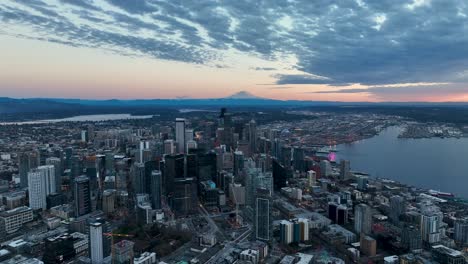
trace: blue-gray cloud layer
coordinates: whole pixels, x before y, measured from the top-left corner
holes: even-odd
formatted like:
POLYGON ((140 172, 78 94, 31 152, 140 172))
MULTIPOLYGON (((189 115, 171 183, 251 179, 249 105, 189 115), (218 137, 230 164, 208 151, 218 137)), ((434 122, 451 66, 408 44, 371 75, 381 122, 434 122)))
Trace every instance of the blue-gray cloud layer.
POLYGON ((427 98, 437 99, 450 97, 449 100, 461 101, 458 97, 468 94, 468 86, 464 83, 452 83, 450 84, 435 84, 417 85, 377 86, 373 86, 366 88, 348 88, 333 90, 326 90, 314 92, 309 92, 307 93, 326 94, 354 94, 367 93, 378 99, 389 100, 387 99, 405 100, 405 96, 409 99, 429 97, 427 98))
POLYGON ((360 83, 370 85, 427 82, 465 82, 468 76, 468 5, 465 0, 421 0, 417 1, 397 0, 357 0, 353 1, 307 0, 222 0, 218 1, 182 0, 41 0, 6 1, 0 3, 1 34, 15 35, 7 29, 13 25, 24 25, 43 35, 22 34, 18 37, 35 38, 69 45, 102 48, 130 55, 139 55, 185 62, 221 65, 223 50, 232 49, 269 60, 281 60, 282 55, 293 55, 297 57, 296 68, 308 74, 298 75, 276 75, 277 84, 322 84, 341 85, 351 83, 360 83), (80 21, 62 14, 63 8, 71 9, 80 21))

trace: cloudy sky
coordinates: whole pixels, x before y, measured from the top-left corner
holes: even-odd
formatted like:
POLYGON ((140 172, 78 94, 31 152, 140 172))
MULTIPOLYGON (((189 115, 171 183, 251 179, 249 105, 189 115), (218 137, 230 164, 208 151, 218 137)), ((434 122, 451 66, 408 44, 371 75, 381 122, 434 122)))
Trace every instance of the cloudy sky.
POLYGON ((189 97, 194 98, 223 97, 244 89, 258 96, 280 99, 349 101, 468 101, 468 4, 465 0, 229 0, 4 0, 0 4, 0 96, 23 97, 114 98, 166 98, 189 97))

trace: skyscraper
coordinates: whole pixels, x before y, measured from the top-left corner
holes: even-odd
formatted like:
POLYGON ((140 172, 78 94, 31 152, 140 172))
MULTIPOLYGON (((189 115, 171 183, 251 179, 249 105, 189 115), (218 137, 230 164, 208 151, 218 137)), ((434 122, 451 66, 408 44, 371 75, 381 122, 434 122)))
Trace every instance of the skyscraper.
POLYGON ((177 178, 184 178, 185 176, 185 158, 183 154, 175 154, 173 155, 166 155, 164 159, 165 163, 164 161, 163 177, 165 181, 164 183, 165 189, 165 193, 169 195, 171 193, 174 191, 174 180, 177 178))
POLYGON ((185 140, 186 142, 190 141, 194 139, 194 130, 192 129, 185 129, 185 140))
POLYGON ((177 145, 177 149, 178 153, 184 153, 185 151, 185 127, 185 119, 181 118, 176 118, 176 122, 175 126, 176 137, 175 137, 177 145))
POLYGON ((87 214, 91 212, 91 201, 90 184, 89 179, 87 176, 83 175, 82 176, 76 177, 74 181, 74 203, 75 217, 78 217, 87 214))
POLYGON ((360 204, 355 207, 354 218, 354 226, 355 230, 358 234, 360 233, 369 234, 371 233, 372 225, 372 210, 368 205, 364 204, 360 204))
POLYGON ((175 148, 174 143, 175 142, 171 139, 169 139, 164 141, 164 154, 169 155, 170 155, 175 153, 174 148, 175 148))
POLYGON ((340 163, 340 179, 343 180, 348 180, 350 176, 350 161, 348 160, 341 160, 340 163))
MULTIPOLYGON (((161 161, 159 160, 152 160, 144 163, 145 171, 145 193, 150 194, 152 193, 151 187, 152 188, 151 184, 152 172, 156 170, 160 170, 161 168, 161 164, 160 166, 161 161)), ((161 185, 162 187, 162 182, 161 185)))
POLYGON ((272 205, 272 200, 271 191, 265 188, 257 189, 255 200, 255 204, 254 213, 255 211, 254 220, 254 238, 257 240, 266 241, 270 241, 272 238, 272 219, 271 215, 272 205))
POLYGON ((280 223, 280 242, 284 244, 289 244, 293 242, 293 237, 294 227, 292 222, 286 220, 282 220, 280 223))
POLYGON ((132 263, 133 259, 133 250, 134 242, 127 240, 122 240, 112 246, 114 255, 113 254, 112 258, 115 264, 123 264, 132 263))
POLYGON ((55 182, 56 186, 55 190, 58 194, 59 193, 61 192, 62 178, 62 163, 60 159, 61 158, 51 157, 46 159, 46 165, 53 165, 55 169, 55 182))
POLYGON ((41 172, 42 176, 41 177, 44 182, 45 188, 45 194, 46 196, 52 193, 56 193, 56 183, 55 178, 56 180, 55 166, 53 165, 43 165, 45 166, 40 166, 36 169, 41 172))
POLYGON ((252 119, 249 123, 249 137, 250 153, 256 153, 257 149, 257 128, 255 120, 252 119))
POLYGON ((41 172, 37 169, 33 169, 26 175, 28 175, 29 189, 29 201, 30 207, 34 210, 41 209, 45 210, 47 208, 46 199, 46 191, 45 180, 43 180, 43 176, 41 172))
POLYGON ((401 243, 403 247, 410 251, 415 250, 422 249, 422 242, 421 231, 417 228, 414 226, 406 226, 402 229, 401 236, 401 243))
POLYGON ((468 243, 468 220, 466 219, 460 219, 455 221, 454 230, 454 240, 458 243, 462 245, 467 245, 468 243))
POLYGON ((161 171, 157 170, 151 172, 151 197, 152 205, 154 209, 161 209, 161 205, 162 185, 162 176, 161 171))
POLYGON ((260 168, 247 168, 246 173, 245 183, 246 195, 246 204, 252 208, 256 205, 254 204, 255 198, 255 193, 258 188, 264 188, 270 190, 273 194, 273 178, 271 172, 263 173, 260 168))
POLYGON ((215 179, 217 175, 217 157, 216 153, 212 152, 204 152, 200 153, 201 152, 197 153, 197 172, 196 176, 199 181, 216 180, 215 179))
POLYGON ((99 264, 102 263, 104 257, 103 246, 103 233, 102 224, 98 222, 97 222, 89 224, 89 229, 90 239, 89 244, 89 248, 91 260, 93 264, 95 263, 99 264))
POLYGON ((239 177, 241 173, 244 168, 244 156, 242 152, 240 151, 235 151, 234 154, 234 162, 233 166, 234 168, 233 173, 235 177, 239 177))
POLYGON ((114 165, 115 161, 114 154, 115 153, 109 152, 105 154, 105 167, 107 172, 108 172, 111 176, 114 171, 114 165))
POLYGON ((142 163, 134 163, 131 170, 132 177, 132 181, 133 189, 135 194, 146 193, 146 188, 145 169, 145 165, 142 163))
POLYGON ((440 226, 442 222, 443 216, 442 212, 437 210, 431 209, 430 210, 426 210, 422 212, 421 217, 421 224, 420 222, 422 240, 427 244, 432 244, 437 243, 441 240, 440 226))
POLYGON ((24 188, 28 187, 28 173, 30 170, 29 161, 29 157, 26 152, 25 154, 24 152, 18 154, 19 173, 20 179, 20 185, 23 189, 24 188))
POLYGON ((40 155, 38 151, 33 151, 31 152, 23 152, 19 154, 18 155, 19 172, 20 178, 20 185, 23 189, 24 188, 28 187, 28 172, 32 169, 37 168, 40 164, 40 155))
POLYGON ((75 155, 71 157, 71 179, 75 179, 74 178, 79 176, 82 175, 83 171, 83 161, 81 157, 77 155, 75 155))
POLYGON ((47 207, 46 198, 48 194, 55 193, 56 188, 55 177, 55 167, 52 165, 47 165, 43 166, 40 166, 35 169, 33 169, 28 173, 29 191, 29 195, 30 207, 33 209, 46 209, 47 207))
POLYGON ((193 177, 193 173, 196 168, 195 164, 196 160, 194 159, 195 155, 189 155, 191 160, 188 160, 184 154, 178 154, 176 155, 169 155, 165 156, 165 163, 163 173, 165 191, 169 204, 174 211, 176 215, 186 215, 192 213, 197 207, 197 182, 196 177, 193 177))
POLYGON ((278 162, 278 160, 274 159, 273 158, 272 165, 273 177, 274 187, 275 191, 279 191, 281 188, 286 187, 287 177, 288 179, 288 173, 285 167, 278 162))
POLYGON ((332 170, 330 162, 327 160, 324 160, 320 161, 320 171, 321 176, 326 177, 331 176, 332 172, 332 170))
POLYGON ((309 170, 307 173, 307 177, 308 187, 311 187, 316 185, 316 178, 317 180, 316 172, 313 170, 309 170))
POLYGON ((139 163, 144 163, 144 151, 148 149, 149 149, 149 142, 147 141, 143 141, 143 140, 139 142, 138 153, 138 159, 137 159, 139 163))
POLYGON ((405 211, 405 202, 404 198, 398 195, 393 195, 395 196, 390 197, 390 219, 391 219, 393 223, 399 223, 400 214, 401 216, 405 211))
POLYGON ((301 172, 305 171, 305 156, 304 149, 299 147, 294 147, 293 150, 293 165, 294 169, 301 172))

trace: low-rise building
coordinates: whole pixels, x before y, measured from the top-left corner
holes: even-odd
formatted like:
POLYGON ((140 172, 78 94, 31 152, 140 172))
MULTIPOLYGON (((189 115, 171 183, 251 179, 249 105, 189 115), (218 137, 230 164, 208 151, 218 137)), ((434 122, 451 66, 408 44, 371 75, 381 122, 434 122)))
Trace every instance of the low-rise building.
POLYGON ((33 220, 33 212, 31 208, 24 206, 6 211, 0 213, 0 234, 10 234, 15 232, 19 230, 23 225, 25 223, 29 222, 33 220))
POLYGON ((134 259, 133 263, 136 264, 153 264, 157 263, 156 253, 152 252, 143 252, 139 257, 135 258, 134 259))

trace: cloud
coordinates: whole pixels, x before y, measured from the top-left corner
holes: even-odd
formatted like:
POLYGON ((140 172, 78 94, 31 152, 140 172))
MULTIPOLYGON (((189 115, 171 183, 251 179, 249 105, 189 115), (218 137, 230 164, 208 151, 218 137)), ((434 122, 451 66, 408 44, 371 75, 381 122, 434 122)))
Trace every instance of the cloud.
POLYGON ((366 88, 346 88, 335 90, 327 90, 312 92, 308 92, 306 93, 319 94, 352 94, 365 93, 382 100, 405 100, 405 98, 411 98, 415 99, 424 97, 427 98, 432 98, 432 100, 445 100, 449 98, 452 100, 457 100, 457 97, 468 95, 468 85, 462 83, 450 84, 443 83, 439 84, 432 84, 392 86, 373 86, 366 88))
POLYGON ((270 87, 267 89, 277 90, 290 89, 295 87, 289 86, 284 86, 280 85, 282 86, 276 86, 270 87))
POLYGON ((325 77, 315 75, 307 74, 299 74, 291 75, 281 74, 277 74, 273 76, 277 79, 276 84, 280 85, 289 84, 327 84, 333 82, 333 81, 325 77))
POLYGON ((277 69, 278 68, 270 67, 251 67, 250 69, 258 71, 276 71, 277 69))
MULTIPOLYGON (((138 1, 118 0, 30 0, 18 1, 8 0, 0 2, 0 22, 2 26, 2 34, 14 35, 75 46, 93 47, 113 51, 124 55, 141 56, 200 64, 219 65, 228 50, 281 63, 284 56, 293 56, 296 60, 295 65, 288 65, 304 73, 295 75, 287 74, 276 75, 276 84, 326 84, 334 86, 349 84, 380 85, 404 83, 437 82, 468 83, 468 29, 467 25, 468 5, 465 0, 446 0, 416 1, 412 4, 405 0, 330 1, 326 0, 283 0, 261 1, 239 0, 234 1, 164 0, 142 0, 138 1), (24 31, 16 32, 22 26, 24 31)), ((254 70, 275 70, 269 67, 258 67, 254 70)))
POLYGON ((333 94, 342 93, 346 94, 359 93, 368 93, 373 91, 372 88, 352 88, 348 89, 332 90, 321 91, 313 92, 306 92, 309 93, 328 94, 333 94))

